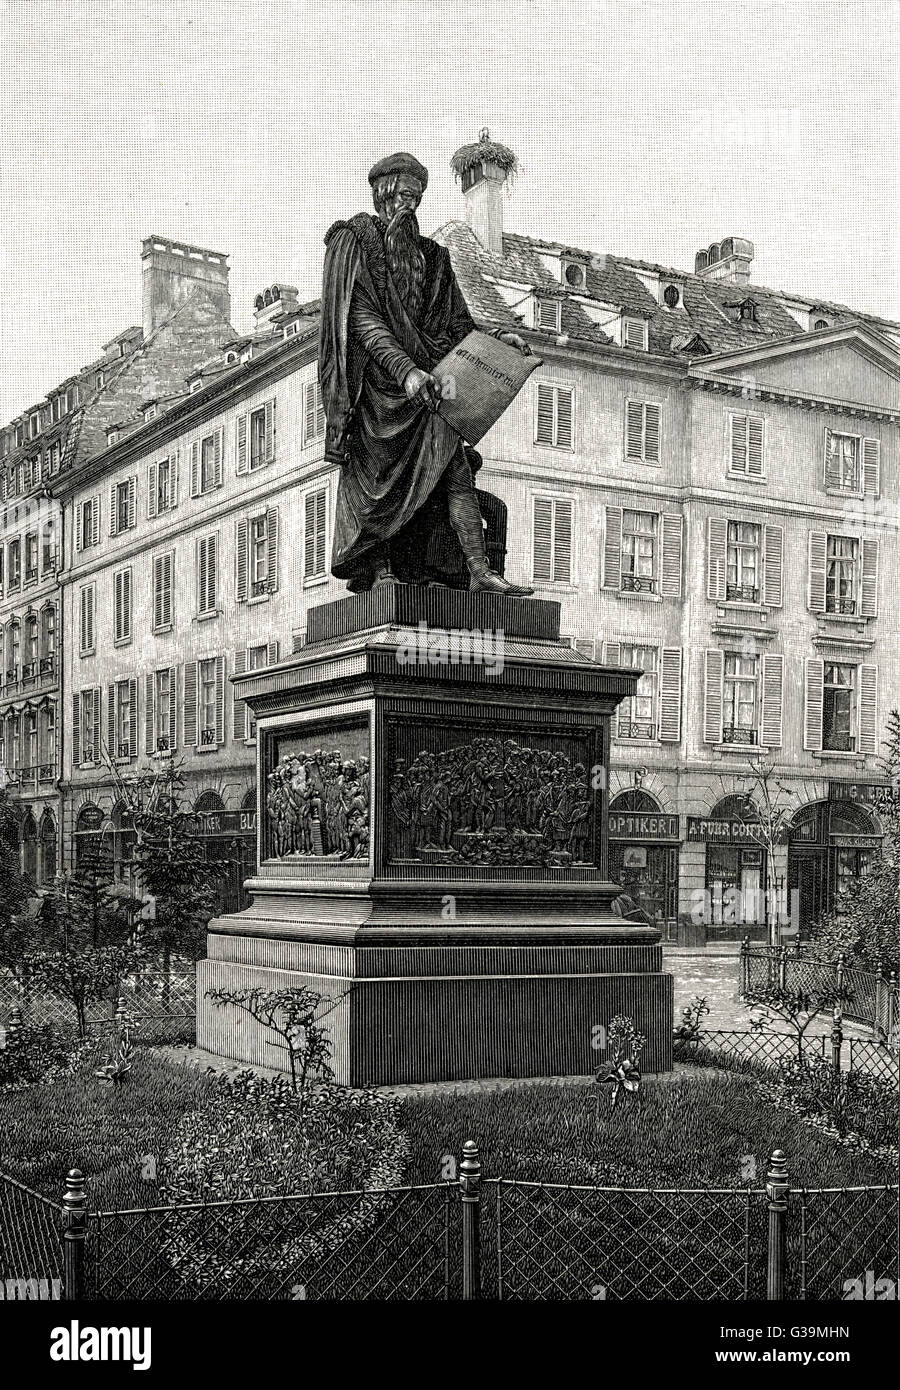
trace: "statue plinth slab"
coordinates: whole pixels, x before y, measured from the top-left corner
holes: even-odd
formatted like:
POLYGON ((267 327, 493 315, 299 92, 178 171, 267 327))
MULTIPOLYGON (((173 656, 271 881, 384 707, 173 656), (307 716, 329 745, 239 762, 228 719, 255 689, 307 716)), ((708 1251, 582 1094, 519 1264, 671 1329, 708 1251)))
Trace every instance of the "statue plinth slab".
POLYGON ((610 716, 621 699, 635 691, 636 672, 594 664, 559 639, 559 605, 525 598, 390 584, 310 611, 307 647, 276 666, 237 677, 234 692, 251 706, 258 729, 259 856, 250 909, 209 923, 209 954, 198 975, 198 1040, 203 1047, 236 1060, 272 1065, 278 1056, 264 1030, 234 1009, 213 1007, 204 992, 213 988, 280 988, 302 982, 339 1001, 328 1017, 338 1081, 356 1086, 505 1075, 584 1074, 599 1064, 595 1026, 629 1013, 648 1040, 643 1059, 647 1071, 671 1068, 672 994, 655 928, 617 916, 607 870, 607 780, 610 716))

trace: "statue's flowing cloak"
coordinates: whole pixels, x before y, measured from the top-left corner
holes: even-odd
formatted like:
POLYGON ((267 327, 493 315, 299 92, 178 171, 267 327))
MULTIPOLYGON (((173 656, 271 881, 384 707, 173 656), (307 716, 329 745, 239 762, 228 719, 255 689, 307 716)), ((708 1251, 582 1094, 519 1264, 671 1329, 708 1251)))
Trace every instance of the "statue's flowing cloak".
POLYGON ((405 359, 428 372, 475 327, 452 269, 448 249, 426 237, 419 241, 425 257, 424 301, 416 322, 411 319, 393 282, 387 262, 382 223, 368 214, 358 214, 347 222, 336 222, 326 235, 319 352, 319 376, 326 419, 326 460, 341 465, 334 532, 332 572, 352 585, 371 567, 373 547, 398 535, 433 494, 463 441, 440 417, 406 397, 400 379, 405 359), (354 291, 365 306, 372 332, 380 332, 384 342, 401 350, 393 356, 401 364, 394 376, 377 361, 348 324, 354 291))

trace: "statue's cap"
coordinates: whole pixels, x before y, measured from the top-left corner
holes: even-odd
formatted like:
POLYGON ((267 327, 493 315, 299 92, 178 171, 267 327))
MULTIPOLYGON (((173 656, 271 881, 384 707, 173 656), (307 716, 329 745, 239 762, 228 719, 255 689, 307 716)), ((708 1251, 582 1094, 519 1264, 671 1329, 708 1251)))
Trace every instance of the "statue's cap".
POLYGON ((421 183, 424 191, 428 181, 428 170, 412 155, 405 152, 398 152, 384 158, 376 163, 369 172, 368 178, 370 185, 374 186, 377 180, 383 177, 403 173, 411 175, 421 183))

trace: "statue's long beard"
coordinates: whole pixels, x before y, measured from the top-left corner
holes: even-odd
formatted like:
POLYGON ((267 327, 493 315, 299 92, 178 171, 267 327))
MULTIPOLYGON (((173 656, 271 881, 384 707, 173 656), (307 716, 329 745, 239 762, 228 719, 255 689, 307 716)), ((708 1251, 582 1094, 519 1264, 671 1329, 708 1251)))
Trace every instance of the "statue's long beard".
POLYGON ((415 212, 405 208, 397 212, 388 224, 385 235, 385 244, 388 263, 393 281, 410 317, 414 319, 418 316, 424 298, 425 258, 420 246, 420 234, 415 212))

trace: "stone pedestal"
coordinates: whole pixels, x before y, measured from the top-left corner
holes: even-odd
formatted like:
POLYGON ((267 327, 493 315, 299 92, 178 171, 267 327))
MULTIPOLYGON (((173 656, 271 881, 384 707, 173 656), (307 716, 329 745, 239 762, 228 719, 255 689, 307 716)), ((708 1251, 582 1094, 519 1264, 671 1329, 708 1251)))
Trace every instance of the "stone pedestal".
POLYGON ((249 910, 210 923, 207 957, 198 972, 198 1042, 219 1055, 254 1063, 284 1064, 274 1038, 238 1009, 211 1006, 205 990, 309 985, 334 1001, 328 1017, 336 1079, 352 1086, 486 1077, 589 1073, 606 1055, 595 1045, 615 1014, 629 1014, 648 1039, 641 1065, 647 1072, 671 1068, 672 994, 656 929, 623 919, 611 907, 617 891, 607 878, 607 777, 610 717, 620 699, 634 691, 636 673, 593 663, 559 640, 559 605, 550 602, 394 584, 310 610, 305 649, 279 665, 236 678, 236 695, 250 704, 258 726, 259 866, 249 910))

